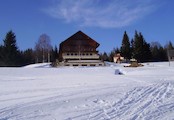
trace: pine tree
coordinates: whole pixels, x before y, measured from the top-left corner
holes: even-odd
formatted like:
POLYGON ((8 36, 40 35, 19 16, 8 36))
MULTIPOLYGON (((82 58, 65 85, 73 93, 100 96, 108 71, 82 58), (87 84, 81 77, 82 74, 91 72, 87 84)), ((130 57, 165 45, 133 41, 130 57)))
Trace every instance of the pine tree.
POLYGON ((168 61, 168 59, 167 50, 162 47, 160 47, 159 50, 159 55, 160 61, 168 61))
POLYGON ((129 38, 126 32, 127 31, 125 31, 123 36, 121 50, 120 48, 121 54, 121 55, 127 59, 130 59, 131 57, 131 50, 129 38))
POLYGON ((142 39, 140 39, 140 37, 138 33, 137 32, 136 30, 135 33, 133 43, 133 58, 134 58, 140 61, 142 57, 143 53, 142 55, 143 43, 142 39))
POLYGON ((134 38, 133 40, 132 38, 130 47, 131 49, 131 58, 135 58, 134 51, 134 45, 135 47, 134 42, 134 38))
POLYGON ((167 48, 169 50, 170 50, 174 49, 174 47, 171 41, 169 41, 167 48))
POLYGON ((150 44, 147 43, 144 38, 142 34, 140 33, 138 34, 136 30, 135 33, 135 34, 133 42, 134 42, 133 45, 133 57, 139 61, 139 62, 143 62, 148 61, 152 58, 151 57, 150 44))
POLYGON ((120 53, 120 49, 117 47, 115 50, 115 54, 120 53))
POLYGON ((23 65, 27 65, 35 63, 35 57, 33 49, 28 49, 22 52, 22 59, 23 57, 22 62, 23 65))
POLYGON ((167 61, 168 59, 167 53, 167 49, 164 49, 159 42, 152 42, 151 45, 152 61, 157 62, 163 61, 167 61))
POLYGON ((113 62, 113 58, 116 53, 116 49, 114 49, 109 53, 108 58, 109 62, 113 62))
POLYGON ((143 58, 139 59, 143 62, 147 62, 151 60, 151 56, 152 56, 150 48, 150 44, 146 42, 142 34, 140 33, 139 32, 140 42, 141 40, 143 45, 142 46, 142 56, 141 57, 143 58))
POLYGON ((144 42, 143 49, 144 47, 143 54, 143 60, 141 61, 145 62, 148 62, 152 60, 152 54, 150 48, 150 44, 145 41, 144 42))
POLYGON ((19 66, 20 64, 20 53, 17 46, 16 42, 16 38, 15 34, 11 31, 9 31, 6 35, 6 36, 4 40, 4 44, 2 50, 2 57, 3 61, 2 59, 3 63, 2 66, 19 66))
POLYGON ((55 46, 53 50, 52 48, 51 56, 51 60, 52 62, 56 62, 56 58, 57 60, 59 55, 58 54, 58 50, 56 46, 55 46))
POLYGON ((154 62, 159 61, 160 61, 159 58, 160 60, 159 55, 159 46, 157 45, 151 45, 152 59, 154 62))
POLYGON ((2 64, 4 63, 2 53, 3 55, 3 47, 4 46, 0 45, 0 66, 4 65, 2 64))
POLYGON ((105 51, 102 55, 101 53, 101 59, 104 61, 109 61, 109 58, 106 52, 105 51))

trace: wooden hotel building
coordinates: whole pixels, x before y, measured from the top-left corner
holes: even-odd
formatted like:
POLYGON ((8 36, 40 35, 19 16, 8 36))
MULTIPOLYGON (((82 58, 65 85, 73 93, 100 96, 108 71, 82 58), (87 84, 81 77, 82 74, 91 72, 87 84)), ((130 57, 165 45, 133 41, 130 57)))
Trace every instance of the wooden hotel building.
POLYGON ((97 49, 98 48, 100 44, 98 43, 94 40, 85 34, 81 31, 78 31, 78 32, 68 38, 64 41, 60 43, 59 50, 59 65, 64 66, 104 66, 104 62, 100 60, 97 49))

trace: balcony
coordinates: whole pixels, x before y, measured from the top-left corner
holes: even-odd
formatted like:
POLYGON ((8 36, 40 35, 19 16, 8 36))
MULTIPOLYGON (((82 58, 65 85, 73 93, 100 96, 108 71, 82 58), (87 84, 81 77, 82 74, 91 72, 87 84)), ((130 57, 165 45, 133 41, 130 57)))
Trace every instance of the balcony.
POLYGON ((83 53, 79 55, 80 54, 74 53, 69 53, 71 54, 67 53, 64 53, 62 56, 64 60, 67 59, 90 59, 88 60, 93 59, 99 59, 99 55, 98 54, 90 53, 83 53))

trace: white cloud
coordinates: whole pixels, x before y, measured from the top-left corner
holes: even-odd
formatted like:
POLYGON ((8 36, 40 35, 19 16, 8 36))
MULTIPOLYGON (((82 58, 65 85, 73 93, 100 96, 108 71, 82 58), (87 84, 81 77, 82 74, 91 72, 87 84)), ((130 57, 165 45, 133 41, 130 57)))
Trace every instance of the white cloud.
POLYGON ((154 2, 154 0, 55 0, 54 5, 51 6, 47 9, 45 9, 45 12, 49 14, 49 15, 58 19, 61 19, 68 23, 75 23, 82 26, 93 26, 105 28, 117 28, 130 25, 131 24, 150 13, 156 8, 154 2))

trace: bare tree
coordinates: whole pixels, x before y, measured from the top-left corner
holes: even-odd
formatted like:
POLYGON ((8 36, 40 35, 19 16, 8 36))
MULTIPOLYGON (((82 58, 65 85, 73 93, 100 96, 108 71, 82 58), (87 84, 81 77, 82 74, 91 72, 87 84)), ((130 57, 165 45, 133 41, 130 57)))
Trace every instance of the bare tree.
POLYGON ((38 41, 35 46, 36 56, 36 62, 41 62, 40 60, 42 59, 42 62, 44 62, 46 61, 46 57, 48 62, 50 62, 50 53, 52 49, 50 37, 46 34, 43 34, 39 37, 38 41))

